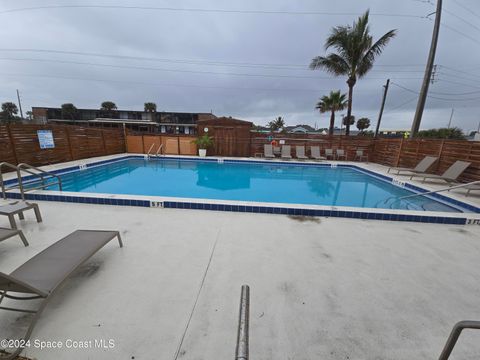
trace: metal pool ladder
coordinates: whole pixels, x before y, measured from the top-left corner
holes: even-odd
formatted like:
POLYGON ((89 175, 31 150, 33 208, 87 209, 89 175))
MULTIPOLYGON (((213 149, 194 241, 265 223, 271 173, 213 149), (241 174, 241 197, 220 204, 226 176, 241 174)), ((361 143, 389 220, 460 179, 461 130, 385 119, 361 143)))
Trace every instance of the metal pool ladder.
POLYGON ((149 149, 147 153, 147 158, 149 158, 153 156, 158 157, 160 156, 163 148, 163 144, 160 144, 155 154, 152 153, 153 147, 154 149, 155 144, 152 144, 149 149))
POLYGON ((2 193, 4 199, 6 199, 6 192, 15 189, 19 189, 23 200, 25 200, 25 192, 34 190, 43 189, 50 186, 57 185, 59 186, 59 190, 62 191, 62 183, 61 178, 57 175, 43 170, 25 163, 21 163, 16 166, 7 162, 0 162, 0 185, 2 193), (6 187, 4 182, 2 168, 6 167, 16 171, 17 177, 17 183, 18 184, 6 187), (23 171, 36 178, 28 181, 28 185, 36 185, 31 187, 25 188, 21 173, 23 171), (56 180, 52 182, 48 182, 48 180, 53 178, 56 180))

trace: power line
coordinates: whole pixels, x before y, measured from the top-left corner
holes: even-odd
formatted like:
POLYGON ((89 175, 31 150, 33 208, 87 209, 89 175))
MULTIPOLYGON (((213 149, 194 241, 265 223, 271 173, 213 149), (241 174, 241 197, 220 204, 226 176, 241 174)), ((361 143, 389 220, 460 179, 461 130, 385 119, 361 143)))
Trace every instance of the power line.
POLYGON ((456 29, 451 26, 448 25, 442 22, 441 25, 446 28, 458 34, 463 36, 468 39, 478 44, 480 44, 480 41, 479 41, 475 38, 472 37, 467 34, 456 29))
MULTIPOLYGON (((116 5, 45 5, 43 6, 36 6, 11 9, 0 11, 0 14, 29 11, 33 10, 56 9, 76 9, 87 8, 110 9, 142 10, 157 11, 182 12, 207 13, 217 13, 256 14, 287 15, 316 15, 339 16, 356 16, 360 15, 359 13, 349 12, 351 13, 312 11, 290 11, 268 10, 251 10, 217 9, 193 8, 160 7, 150 6, 138 6, 116 5)), ((380 13, 370 13, 371 16, 395 17, 412 18, 423 18, 422 16, 410 14, 380 13)))
POLYGON ((188 73, 216 75, 241 76, 256 77, 290 78, 330 79, 330 77, 302 76, 290 75, 263 74, 241 73, 223 72, 203 71, 180 69, 173 69, 149 67, 122 65, 105 64, 101 63, 86 62, 62 60, 29 58, 0 58, 0 60, 26 61, 39 62, 55 63, 79 65, 97 66, 102 67, 131 69, 153 71, 188 73))
POLYGON ((401 103, 401 104, 390 109, 388 109, 390 112, 398 109, 403 107, 408 104, 418 99, 418 97, 416 96, 403 103, 401 103))
POLYGON ((480 18, 480 15, 479 15, 473 11, 473 10, 462 4, 456 0, 450 0, 452 1, 460 7, 467 11, 468 13, 472 15, 480 18))
MULTIPOLYGON (((244 62, 221 61, 215 60, 189 59, 173 59, 169 58, 147 57, 134 56, 110 54, 106 54, 90 52, 68 51, 63 50, 45 49, 12 48, 11 48, 0 48, 0 52, 22 52, 45 53, 49 53, 63 55, 73 55, 91 57, 113 58, 117 59, 130 60, 149 61, 173 63, 199 65, 218 66, 218 65, 230 67, 247 67, 289 70, 289 68, 301 70, 310 71, 307 63, 303 64, 283 63, 266 63, 244 62)), ((425 66, 424 64, 379 64, 374 67, 414 67, 425 66)))
POLYGON ((206 88, 230 90, 246 90, 269 91, 277 91, 298 92, 300 91, 317 93, 329 91, 332 89, 316 89, 294 88, 268 88, 246 87, 238 87, 216 86, 188 84, 164 83, 156 83, 136 81, 113 80, 109 79, 89 78, 82 77, 60 76, 56 75, 34 74, 8 73, 0 73, 1 76, 22 77, 45 78, 68 80, 74 80, 98 82, 132 84, 139 85, 175 87, 198 88, 206 88))
MULTIPOLYGON (((469 101, 480 100, 480 97, 470 98, 457 99, 455 98, 448 98, 438 97, 429 95, 426 97, 433 99, 445 101, 469 101)), ((392 85, 394 85, 406 91, 419 95, 420 93, 414 90, 408 88, 396 83, 392 82, 392 85)))
MULTIPOLYGON (((309 79, 321 79, 328 80, 333 78, 331 77, 308 76, 298 75, 270 74, 237 73, 231 72, 200 71, 198 70, 177 69, 173 69, 149 67, 124 65, 105 64, 103 63, 86 62, 63 60, 49 59, 27 58, 0 58, 0 61, 26 61, 50 63, 54 63, 78 65, 93 66, 123 69, 129 69, 151 71, 173 72, 178 73, 189 73, 207 75, 243 76, 248 77, 284 78, 309 79)), ((414 80, 419 78, 404 78, 395 78, 405 80, 407 79, 414 80)), ((377 80, 384 78, 369 78, 377 80)))
POLYGON ((464 23, 480 31, 480 27, 472 23, 460 16, 455 14, 456 13, 451 12, 446 9, 443 9, 443 11, 444 11, 450 15, 458 19, 464 23))

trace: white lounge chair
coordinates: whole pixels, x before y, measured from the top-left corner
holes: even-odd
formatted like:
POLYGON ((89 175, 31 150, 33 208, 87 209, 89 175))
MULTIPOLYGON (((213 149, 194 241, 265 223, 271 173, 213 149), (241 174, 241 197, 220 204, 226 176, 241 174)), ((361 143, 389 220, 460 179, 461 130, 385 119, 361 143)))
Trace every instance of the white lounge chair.
POLYGON ((362 162, 365 158, 366 162, 368 162, 368 155, 364 153, 365 152, 362 149, 356 150, 355 160, 362 162))
POLYGON ((333 149, 325 149, 325 155, 326 159, 329 159, 329 157, 333 160, 335 159, 335 155, 334 154, 333 149))
POLYGON ((337 149, 336 152, 336 160, 338 160, 342 159, 346 161, 347 159, 346 155, 345 150, 341 149, 337 149))
POLYGON ((264 157, 267 158, 275 158, 275 156, 273 152, 273 146, 270 144, 265 144, 264 147, 264 157))
POLYGON ((305 147, 303 146, 296 146, 296 158, 301 160, 305 160, 309 158, 306 156, 305 155, 305 147))
POLYGON ((425 156, 414 168, 400 167, 390 167, 387 171, 389 174, 391 170, 392 171, 396 171, 398 175, 402 175, 401 172, 406 172, 411 173, 409 174, 402 174, 405 175, 411 175, 412 172, 413 173, 426 173, 429 168, 438 160, 438 157, 429 156, 425 156))
POLYGON ((311 158, 315 159, 316 160, 326 160, 326 158, 322 156, 321 157, 320 148, 319 146, 311 146, 310 149, 310 154, 311 158))
POLYGON ((289 145, 283 145, 281 149, 281 158, 284 159, 290 159, 292 158, 291 153, 291 146, 289 145))
POLYGON ((472 164, 464 161, 457 161, 449 167, 442 175, 431 174, 425 173, 414 174, 409 178, 411 179, 414 177, 419 177, 423 178, 422 182, 425 182, 426 179, 441 180, 445 181, 450 184, 458 182, 458 177, 472 164))

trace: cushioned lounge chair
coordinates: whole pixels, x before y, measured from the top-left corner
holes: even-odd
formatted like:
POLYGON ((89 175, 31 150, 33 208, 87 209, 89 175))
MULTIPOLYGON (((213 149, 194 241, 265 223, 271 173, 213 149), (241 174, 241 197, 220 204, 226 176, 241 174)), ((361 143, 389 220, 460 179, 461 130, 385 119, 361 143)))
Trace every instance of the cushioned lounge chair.
POLYGON ((281 158, 284 159, 290 159, 292 158, 291 153, 291 146, 289 145, 283 145, 281 149, 281 158))
POLYGON ((305 155, 305 147, 303 146, 296 146, 296 158, 298 159, 305 160, 309 158, 306 156, 305 155))
POLYGON ((312 146, 311 145, 310 150, 311 155, 310 153, 311 158, 315 159, 316 160, 326 160, 326 158, 322 156, 321 157, 320 148, 319 146, 312 146))
POLYGON ((426 173, 429 168, 438 160, 438 157, 429 156, 425 156, 414 168, 398 167, 390 167, 387 171, 389 174, 391 170, 392 171, 396 171, 398 175, 402 175, 401 172, 405 172, 409 173, 403 175, 410 175, 413 173, 426 173))
POLYGON ((425 173, 414 174, 409 178, 411 179, 415 177, 419 177, 423 178, 422 182, 425 182, 426 179, 441 180, 445 181, 450 184, 452 183, 456 183, 458 178, 471 164, 471 163, 463 161, 457 161, 449 167, 442 175, 438 175, 425 173))
POLYGON ((0 242, 17 235, 19 236, 25 246, 27 246, 29 245, 22 231, 20 230, 15 229, 1 228, 0 226, 0 242))
POLYGON ((1 206, 0 207, 0 215, 8 216, 9 221, 12 229, 17 229, 17 227, 14 216, 18 214, 19 218, 22 220, 25 218, 23 212, 32 209, 33 209, 38 223, 42 222, 42 219, 38 204, 26 202, 27 201, 19 201, 17 202, 1 206))
MULTIPOLYGON (((121 248, 123 245, 118 231, 84 230, 77 230, 58 241, 29 260, 8 275, 0 272, 0 305, 6 298, 16 301, 25 301, 37 299, 43 299, 36 310, 0 306, 0 309, 34 314, 23 338, 18 340, 28 341, 41 313, 57 290, 77 269, 112 239, 117 238, 121 248), (12 291, 16 295, 11 295, 12 291)), ((21 346, 12 353, 6 356, 0 354, 0 359, 14 359, 22 350, 21 346)))
POLYGON ((264 147, 264 157, 267 158, 275 158, 275 156, 273 152, 273 146, 270 144, 265 144, 264 147))

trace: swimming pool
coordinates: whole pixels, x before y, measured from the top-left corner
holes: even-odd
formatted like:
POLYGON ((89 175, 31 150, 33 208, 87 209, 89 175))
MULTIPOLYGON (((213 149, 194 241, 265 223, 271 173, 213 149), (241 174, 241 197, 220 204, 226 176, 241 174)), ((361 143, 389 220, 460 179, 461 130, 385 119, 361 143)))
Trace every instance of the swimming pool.
MULTIPOLYGON (((148 160, 137 157, 133 157, 114 162, 62 174, 63 191, 72 192, 107 194, 142 195, 178 198, 227 200, 266 203, 298 204, 362 208, 395 209, 457 213, 469 211, 427 196, 419 196, 409 199, 400 198, 416 193, 408 189, 351 166, 334 166, 310 164, 227 161, 197 160, 161 158, 148 160)), ((57 190, 53 185, 50 190, 57 190)))

